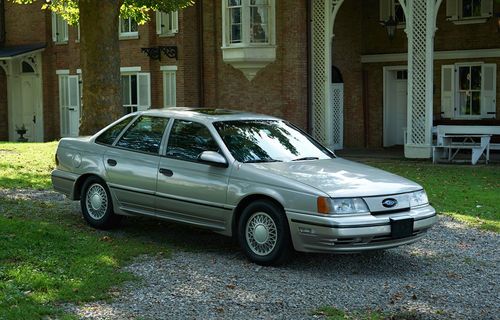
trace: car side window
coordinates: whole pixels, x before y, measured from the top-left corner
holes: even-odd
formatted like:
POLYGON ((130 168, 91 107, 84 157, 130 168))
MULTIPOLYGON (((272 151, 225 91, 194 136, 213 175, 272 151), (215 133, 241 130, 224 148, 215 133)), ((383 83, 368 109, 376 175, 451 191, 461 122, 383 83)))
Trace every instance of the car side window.
POLYGON ((117 143, 116 146, 137 151, 158 154, 162 138, 169 119, 163 117, 141 116, 131 125, 117 143))
POLYGON ((118 123, 108 129, 96 138, 95 142, 100 144, 111 145, 112 145, 115 140, 125 127, 131 122, 134 117, 132 116, 131 116, 124 119, 118 123))
POLYGON ((200 154, 204 151, 218 151, 219 148, 215 140, 214 140, 207 127, 199 123, 185 120, 175 120, 170 133, 168 142, 166 155, 169 157, 181 160, 193 161, 197 161, 200 154))

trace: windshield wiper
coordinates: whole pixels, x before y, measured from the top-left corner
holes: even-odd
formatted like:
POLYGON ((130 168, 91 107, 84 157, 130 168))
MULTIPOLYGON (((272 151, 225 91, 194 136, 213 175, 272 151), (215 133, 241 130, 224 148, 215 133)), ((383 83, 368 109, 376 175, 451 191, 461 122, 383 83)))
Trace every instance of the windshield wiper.
POLYGON ((306 160, 317 160, 320 158, 316 157, 303 157, 295 159, 291 160, 293 161, 297 161, 306 160))
POLYGON ((275 162, 282 162, 281 160, 271 159, 253 159, 255 160, 250 160, 243 162, 246 163, 258 163, 275 162))

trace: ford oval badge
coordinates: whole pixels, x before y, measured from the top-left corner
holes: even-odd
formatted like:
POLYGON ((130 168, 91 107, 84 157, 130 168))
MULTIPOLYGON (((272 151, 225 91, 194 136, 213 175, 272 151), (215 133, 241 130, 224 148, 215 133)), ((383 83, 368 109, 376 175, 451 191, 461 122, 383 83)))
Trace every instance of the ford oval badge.
POLYGON ((387 208, 391 208, 397 205, 398 201, 396 199, 392 198, 387 198, 382 201, 382 205, 387 208))

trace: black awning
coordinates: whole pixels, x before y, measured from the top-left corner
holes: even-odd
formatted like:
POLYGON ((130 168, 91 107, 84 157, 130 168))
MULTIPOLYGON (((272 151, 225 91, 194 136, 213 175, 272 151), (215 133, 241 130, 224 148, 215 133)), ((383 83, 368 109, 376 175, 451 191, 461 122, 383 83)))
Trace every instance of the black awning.
POLYGON ((0 60, 10 58, 14 58, 14 57, 28 53, 42 49, 46 47, 46 43, 35 43, 37 44, 32 44, 13 46, 0 47, 0 60))

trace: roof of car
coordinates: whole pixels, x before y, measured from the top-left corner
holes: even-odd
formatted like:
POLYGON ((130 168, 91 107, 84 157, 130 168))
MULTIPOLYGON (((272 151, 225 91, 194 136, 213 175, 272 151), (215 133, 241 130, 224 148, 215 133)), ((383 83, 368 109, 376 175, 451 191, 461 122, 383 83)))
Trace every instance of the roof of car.
POLYGON ((255 119, 278 119, 278 118, 271 116, 260 114, 243 111, 235 110, 211 108, 190 108, 172 107, 174 108, 156 109, 152 109, 140 112, 141 114, 167 116, 186 117, 193 118, 193 120, 226 121, 232 120, 255 119))

